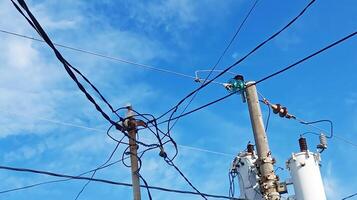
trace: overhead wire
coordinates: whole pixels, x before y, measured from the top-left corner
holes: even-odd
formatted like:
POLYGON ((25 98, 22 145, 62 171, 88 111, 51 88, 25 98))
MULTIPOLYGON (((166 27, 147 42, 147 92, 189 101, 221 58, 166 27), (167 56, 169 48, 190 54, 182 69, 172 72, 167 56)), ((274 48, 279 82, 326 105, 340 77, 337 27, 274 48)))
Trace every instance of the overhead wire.
MULTIPOLYGON (((289 27, 305 13, 308 9, 316 0, 311 0, 303 9, 300 13, 291 20, 284 26, 262 42, 260 43, 251 50, 246 54, 234 63, 225 69, 213 78, 201 85, 199 87, 192 91, 178 102, 177 104, 167 111, 158 117, 157 119, 160 119, 165 116, 169 113, 174 111, 187 99, 193 95, 198 91, 201 90, 211 83, 211 82, 215 80, 230 70, 234 67, 242 62, 262 47, 267 43, 272 40, 279 35, 285 30, 289 27)), ((181 114, 184 115, 185 113, 181 114)))
MULTIPOLYGON (((47 171, 37 170, 25 168, 20 168, 5 166, 0 166, 0 169, 5 170, 11 171, 22 172, 52 176, 56 177, 69 178, 76 180, 90 180, 96 182, 104 183, 113 185, 117 185, 129 187, 132 187, 132 184, 128 183, 118 182, 110 180, 94 178, 80 176, 76 176, 65 174, 61 174, 47 171)), ((198 192, 186 191, 182 190, 178 190, 161 187, 140 185, 140 187, 145 188, 167 192, 195 195, 199 195, 203 194, 204 196, 214 198, 229 199, 233 199, 230 197, 225 196, 221 195, 216 195, 204 193, 199 194, 198 192)), ((241 200, 243 199, 237 198, 233 198, 234 200, 241 200)))
MULTIPOLYGON (((56 48, 40 24, 29 9, 26 4, 24 0, 17 0, 19 5, 12 0, 11 1, 15 7, 19 12, 28 22, 38 33, 44 40, 53 51, 58 59, 62 64, 67 73, 70 77, 76 84, 82 93, 84 93, 87 99, 93 104, 96 109, 105 119, 116 127, 120 131, 127 135, 123 130, 124 130, 122 126, 116 123, 109 117, 97 103, 91 95, 86 90, 82 83, 80 83, 75 73, 79 74, 92 88, 102 99, 114 114, 113 108, 99 91, 81 72, 70 64, 61 54, 56 48), (25 10, 26 14, 23 12, 25 10)), ((122 119, 119 115, 118 118, 122 119)))
MULTIPOLYGON (((245 16, 241 23, 239 25, 233 36, 230 40, 228 44, 223 51, 214 65, 210 71, 209 69, 209 73, 203 81, 199 79, 198 79, 199 83, 205 84, 213 72, 217 71, 216 68, 226 54, 229 49, 233 43, 240 32, 243 26, 254 9, 259 1, 260 0, 255 0, 253 4, 246 15, 245 16)), ((199 92, 197 91, 191 98, 182 111, 181 114, 183 114, 191 104, 194 100, 196 96, 197 96, 199 92)), ((180 118, 177 118, 170 128, 169 128, 168 132, 174 127, 180 118)), ((196 80, 198 77, 196 72, 195 74, 196 76, 196 80)), ((174 114, 171 114, 171 118, 173 115, 174 114)), ((175 110, 173 113, 174 113, 177 111, 175 110)))
MULTIPOLYGON (((100 96, 101 100, 105 102, 112 112, 118 117, 120 122, 123 122, 125 119, 119 116, 117 113, 109 103, 94 85, 77 69, 70 64, 61 54, 56 48, 53 43, 37 20, 27 6, 24 0, 17 0, 18 4, 11 0, 11 1, 17 10, 38 33, 44 40, 53 51, 55 54, 58 60, 62 63, 64 68, 68 74, 78 87, 85 95, 90 102, 94 105, 96 109, 111 125, 111 127, 114 127, 121 132, 130 139, 134 140, 136 144, 139 144, 149 149, 162 148, 161 138, 157 137, 160 144, 146 144, 137 140, 129 135, 126 128, 121 125, 117 122, 110 118, 108 114, 104 112, 94 99, 87 91, 83 85, 79 81, 76 75, 77 74, 88 83, 95 92, 100 96)), ((206 199, 206 197, 202 195, 173 163, 173 159, 177 155, 178 151, 176 142, 168 135, 166 134, 169 138, 168 142, 172 143, 174 145, 176 153, 173 158, 169 158, 166 153, 164 157, 168 164, 170 161, 174 167, 191 187, 204 198, 206 199)), ((148 122, 155 127, 156 133, 150 129, 149 130, 155 135, 163 132, 159 130, 156 123, 151 123, 157 119, 153 119, 148 122)), ((141 168, 141 158, 136 155, 131 154, 131 156, 137 156, 141 168)), ((150 199, 151 197, 149 190, 148 191, 150 199)), ((112 136, 111 139, 116 140, 112 136)), ((139 173, 139 169, 138 171, 135 173, 139 173)))
MULTIPOLYGON (((155 71, 166 73, 174 75, 192 79, 194 80, 197 78, 194 76, 178 72, 164 68, 136 62, 126 59, 103 54, 96 52, 91 51, 80 48, 78 48, 54 42, 53 44, 56 46, 74 51, 94 56, 99 57, 117 62, 131 65, 136 66, 150 70, 155 71)), ((2 29, 0 29, 0 32, 6 34, 15 36, 39 42, 44 42, 46 41, 37 38, 14 32, 2 29)))
MULTIPOLYGON (((46 122, 53 123, 58 125, 71 127, 78 128, 82 129, 96 132, 100 132, 101 133, 106 131, 103 129, 96 128, 83 125, 77 124, 72 123, 59 120, 46 118, 42 117, 33 116, 29 116, 22 113, 0 110, 0 112, 3 112, 8 114, 17 115, 46 122)), ((177 144, 177 145, 179 148, 191 150, 200 152, 204 153, 208 153, 231 158, 235 154, 230 154, 228 153, 211 150, 208 149, 191 146, 181 144, 177 144)), ((145 139, 149 139, 147 138, 142 138, 145 139)))
MULTIPOLYGON (((317 51, 297 61, 292 64, 285 67, 281 70, 265 77, 246 87, 250 87, 254 85, 260 84, 260 83, 269 79, 287 70, 312 58, 341 43, 346 41, 351 38, 357 34, 357 32, 353 32, 336 41, 317 51)), ((233 92, 226 95, 220 98, 208 103, 201 106, 176 117, 175 116, 172 120, 186 116, 195 112, 202 109, 219 102, 237 93, 233 92)), ((169 121, 167 120, 164 121, 159 123, 159 124, 169 121)))
POLYGON ((290 65, 271 74, 265 77, 260 79, 253 84, 251 85, 255 85, 259 84, 259 83, 271 78, 284 72, 288 70, 313 57, 343 42, 353 37, 357 34, 357 31, 355 31, 332 43, 317 51, 290 65))

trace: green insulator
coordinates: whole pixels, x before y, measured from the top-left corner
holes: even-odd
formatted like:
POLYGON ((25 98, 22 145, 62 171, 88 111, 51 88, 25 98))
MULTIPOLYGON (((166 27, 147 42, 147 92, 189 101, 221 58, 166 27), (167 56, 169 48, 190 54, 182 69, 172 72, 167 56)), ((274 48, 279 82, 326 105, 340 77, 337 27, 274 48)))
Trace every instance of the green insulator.
POLYGON ((243 80, 237 80, 233 78, 234 79, 230 79, 228 82, 231 86, 229 90, 231 92, 239 92, 244 90, 245 84, 243 80))

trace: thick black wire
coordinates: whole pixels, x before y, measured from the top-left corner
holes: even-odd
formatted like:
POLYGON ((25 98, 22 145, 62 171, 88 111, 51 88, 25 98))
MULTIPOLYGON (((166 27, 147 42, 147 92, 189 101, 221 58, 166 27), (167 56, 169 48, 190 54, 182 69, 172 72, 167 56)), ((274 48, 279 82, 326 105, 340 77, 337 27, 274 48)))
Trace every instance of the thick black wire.
MULTIPOLYGON (((281 70, 261 79, 257 81, 253 84, 246 86, 248 87, 252 87, 250 86, 256 85, 285 71, 297 65, 302 63, 311 58, 339 44, 356 35, 357 33, 357 32, 354 32, 333 43, 313 53, 294 63, 286 67, 281 70)), ((187 115, 202 109, 206 107, 221 101, 231 96, 236 93, 231 93, 227 95, 216 100, 199 107, 183 114, 176 117, 172 119, 172 120, 183 117, 187 115)), ((157 124, 161 124, 166 122, 169 120, 166 120, 164 121, 157 124)))
MULTIPOLYGON (((260 0, 255 0, 255 1, 251 7, 243 20, 238 27, 234 35, 224 50, 221 54, 219 58, 214 65, 209 73, 203 81, 202 84, 204 84, 208 79, 221 61, 232 44, 240 32, 243 26, 254 9, 259 1, 260 0)), ((184 113, 193 101, 198 94, 199 92, 197 91, 192 97, 181 113, 182 114, 184 113)), ((172 126, 169 128, 168 132, 172 130, 172 129, 176 124, 178 122, 179 118, 177 119, 176 119, 172 126)), ((173 113, 175 113, 174 111, 173 113)))
MULTIPOLYGON (((104 102, 108 105, 112 112, 116 114, 122 122, 123 119, 116 113, 112 107, 100 93, 96 87, 78 70, 71 65, 71 64, 67 62, 61 54, 55 47, 50 39, 37 20, 28 8, 26 4, 23 0, 17 0, 22 8, 25 10, 29 17, 26 16, 13 0, 11 0, 14 5, 19 12, 24 16, 29 23, 39 34, 44 40, 51 48, 54 52, 57 58, 63 65, 68 74, 77 85, 80 90, 84 93, 88 100, 89 100, 108 122, 109 122, 118 130, 122 132, 126 136, 129 138, 131 137, 127 134, 122 126, 112 120, 102 109, 95 101, 93 97, 88 93, 84 87, 78 80, 72 70, 79 74, 101 97, 104 102)), ((139 141, 136 142, 144 146, 149 146, 139 141)))
POLYGON ((311 0, 307 6, 305 6, 303 10, 287 24, 268 38, 262 42, 254 48, 248 53, 230 66, 225 69, 220 73, 210 80, 191 92, 182 99, 173 107, 166 112, 159 116, 157 119, 160 119, 172 111, 176 110, 178 107, 180 105, 188 98, 198 91, 202 89, 215 80, 240 63, 243 61, 267 43, 276 37, 289 27, 299 18, 303 15, 306 11, 316 0, 311 0))
MULTIPOLYGON (((29 173, 40 174, 50 176, 68 178, 78 180, 88 180, 114 185, 119 185, 123 186, 132 187, 132 184, 128 183, 119 182, 103 179, 94 178, 78 176, 74 176, 70 175, 62 174, 46 171, 37 170, 25 168, 20 168, 4 166, 0 166, 0 169, 5 170, 21 172, 25 172, 29 173)), ((184 194, 199 195, 203 195, 207 197, 217 198, 226 199, 230 199, 232 200, 232 198, 225 196, 221 195, 215 195, 204 193, 200 193, 196 192, 179 190, 164 188, 163 187, 151 186, 140 185, 140 187, 169 192, 184 194)), ((237 198, 233 198, 235 200, 242 200, 244 199, 237 198)))

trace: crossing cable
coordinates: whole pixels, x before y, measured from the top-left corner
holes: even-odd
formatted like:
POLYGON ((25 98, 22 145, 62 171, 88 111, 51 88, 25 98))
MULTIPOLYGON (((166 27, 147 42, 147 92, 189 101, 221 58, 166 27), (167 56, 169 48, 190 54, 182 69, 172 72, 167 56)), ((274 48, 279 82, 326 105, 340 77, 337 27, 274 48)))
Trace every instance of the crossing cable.
MULTIPOLYGON (((132 187, 132 184, 128 183, 118 182, 110 180, 94 178, 79 176, 75 176, 66 174, 62 174, 46 171, 32 169, 24 168, 20 168, 5 166, 0 166, 0 169, 4 170, 22 172, 37 174, 41 174, 44 175, 57 177, 68 178, 76 180, 88 180, 107 184, 124 186, 128 187, 132 187)), ((167 192, 185 194, 196 195, 200 195, 200 194, 196 192, 180 190, 165 188, 164 187, 150 186, 140 185, 140 187, 145 188, 167 192)), ((232 198, 227 196, 202 193, 203 195, 207 197, 224 199, 239 200, 243 200, 245 199, 237 198, 232 198)))
MULTIPOLYGON (((54 52, 59 61, 62 63, 66 71, 71 78, 76 84, 80 90, 84 93, 87 98, 95 107, 102 115, 104 118, 112 124, 115 124, 115 123, 102 109, 95 101, 93 97, 88 93, 84 87, 78 80, 78 79, 73 71, 74 71, 78 74, 97 92, 101 98, 108 106, 112 111, 114 111, 112 107, 98 90, 79 70, 74 67, 69 63, 67 61, 56 48, 42 27, 37 20, 33 15, 29 9, 24 1, 25 0, 17 0, 19 4, 18 6, 14 1, 15 0, 11 0, 11 1, 17 10, 37 32, 44 40, 54 52), (28 18, 22 10, 23 9, 27 14, 28 18), (21 9, 19 5, 23 8, 21 9)), ((123 127, 122 127, 118 124, 116 124, 116 126, 118 130, 123 131, 123 127)))
MULTIPOLYGON (((197 79, 198 77, 196 72, 196 78, 200 83, 205 84, 206 82, 214 71, 217 71, 216 68, 226 54, 228 50, 231 46, 234 41, 240 32, 243 26, 254 9, 259 1, 260 0, 255 0, 255 1, 248 12, 243 20, 238 27, 234 35, 231 39, 228 44, 224 50, 221 54, 219 58, 214 65, 211 70, 207 70, 209 71, 209 73, 203 81, 201 79, 197 79)), ((198 94, 199 92, 198 90, 191 98, 181 113, 182 114, 184 113, 193 101, 198 94)), ((178 121, 179 119, 180 118, 176 119, 172 126, 169 128, 168 132, 172 131, 171 130, 175 125, 178 121)), ((172 113, 175 113, 176 109, 175 111, 172 113)), ((170 115, 173 116, 173 114, 170 115)))
MULTIPOLYGON (((115 115, 122 121, 125 120, 117 114, 109 103, 94 85, 77 69, 70 64, 62 55, 56 48, 51 40, 40 24, 29 9, 24 0, 17 0, 19 5, 12 0, 11 1, 17 10, 37 32, 44 40, 53 51, 58 59, 63 65, 67 73, 70 77, 76 84, 81 91, 87 98, 95 107, 98 112, 112 125, 118 130, 123 133, 126 137, 131 138, 125 129, 118 123, 117 123, 106 114, 100 106, 96 102, 93 97, 89 94, 83 85, 78 80, 76 74, 79 74, 81 78, 83 78, 92 88, 100 97, 115 115), (26 14, 22 11, 25 10, 26 14)), ((149 147, 153 145, 148 145, 139 141, 135 141, 138 143, 146 147, 149 147)))
MULTIPOLYGON (((42 27, 37 20, 33 15, 27 6, 24 0, 17 0, 18 5, 12 0, 11 1, 18 11, 46 42, 53 51, 58 59, 63 65, 68 74, 77 85, 80 90, 84 93, 87 98, 95 107, 110 124, 120 131, 131 140, 131 136, 128 134, 126 129, 118 123, 111 119, 102 109, 95 101, 92 96, 88 93, 84 87, 78 80, 75 74, 76 73, 80 75, 96 92, 107 105, 113 113, 117 115, 121 122, 125 120, 117 114, 117 113, 101 94, 93 84, 77 69, 70 64, 61 54, 56 48, 42 27), (28 16, 23 12, 24 9, 28 16), (22 8, 21 10, 20 5, 22 8)), ((158 148, 160 146, 156 144, 152 144, 148 145, 136 140, 136 143, 148 147, 158 148)), ((189 181, 189 180, 180 173, 182 177, 184 177, 187 183, 198 193, 204 198, 206 199, 189 181)), ((177 146, 170 136, 170 140, 174 145, 177 153, 177 146)), ((155 127, 157 130, 158 128, 156 125, 155 127)), ((146 185, 146 180, 145 183, 146 185)))
MULTIPOLYGON (((259 84, 279 74, 284 72, 289 69, 298 65, 312 58, 337 45, 348 40, 355 36, 357 32, 353 32, 331 44, 301 59, 286 67, 279 71, 265 77, 246 87, 250 87, 250 86, 259 84)), ((237 93, 235 92, 227 94, 227 95, 208 103, 201 106, 171 119, 172 120, 186 116, 195 112, 202 109, 219 102, 237 93)), ((170 120, 166 120, 159 123, 160 124, 168 122, 170 120)))
MULTIPOLYGON (((187 99, 198 91, 204 88, 212 82, 230 70, 234 67, 242 62, 247 58, 254 53, 259 49, 279 35, 285 30, 290 27, 293 23, 301 17, 307 10, 316 0, 311 0, 297 16, 296 16, 283 27, 255 47, 244 56, 234 63, 225 69, 220 73, 196 89, 191 92, 182 99, 174 106, 170 109, 158 117, 157 119, 160 119, 165 116, 169 113, 178 109, 179 106, 187 99)), ((177 117, 170 119, 173 120, 179 118, 177 117)))

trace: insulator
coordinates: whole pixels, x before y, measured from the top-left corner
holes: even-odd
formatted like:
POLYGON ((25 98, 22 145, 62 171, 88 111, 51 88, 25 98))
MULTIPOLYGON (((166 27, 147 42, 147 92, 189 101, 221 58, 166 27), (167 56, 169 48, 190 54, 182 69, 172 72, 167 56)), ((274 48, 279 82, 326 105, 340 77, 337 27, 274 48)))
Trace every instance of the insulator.
POLYGON ((303 152, 307 152, 308 148, 306 138, 301 137, 299 140, 300 151, 303 152))
POLYGON ((280 104, 276 104, 276 108, 274 109, 273 107, 273 113, 276 114, 280 112, 281 106, 280 104))
POLYGON ((247 147, 247 152, 253 154, 254 152, 254 145, 252 144, 248 144, 247 147))
POLYGON ((325 149, 327 148, 327 141, 326 134, 325 136, 322 132, 319 136, 320 144, 319 143, 318 148, 325 149))
POLYGON ((281 117, 285 117, 287 115, 288 111, 286 107, 284 107, 282 108, 283 112, 280 111, 282 110, 279 110, 279 116, 281 117))

